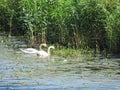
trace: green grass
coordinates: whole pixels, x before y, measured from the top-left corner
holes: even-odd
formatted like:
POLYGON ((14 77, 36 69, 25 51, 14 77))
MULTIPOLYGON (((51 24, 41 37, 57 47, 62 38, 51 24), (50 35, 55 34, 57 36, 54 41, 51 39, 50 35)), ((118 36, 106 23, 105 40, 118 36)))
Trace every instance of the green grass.
POLYGON ((55 50, 52 50, 52 54, 58 56, 65 58, 81 58, 85 60, 93 60, 94 52, 94 50, 92 49, 77 49, 71 48, 67 48, 63 46, 56 46, 55 50))

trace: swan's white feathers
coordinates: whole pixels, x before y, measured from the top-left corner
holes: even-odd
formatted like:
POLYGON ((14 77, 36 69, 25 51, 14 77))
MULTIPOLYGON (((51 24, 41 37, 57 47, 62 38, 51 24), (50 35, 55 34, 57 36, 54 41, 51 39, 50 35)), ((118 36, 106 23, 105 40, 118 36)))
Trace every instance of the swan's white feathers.
POLYGON ((29 48, 25 49, 19 49, 25 53, 32 54, 34 54, 38 52, 39 51, 33 48, 29 48))
POLYGON ((30 54, 35 54, 39 51, 43 51, 42 48, 42 46, 47 47, 47 44, 43 43, 42 45, 41 43, 39 48, 40 50, 35 49, 33 48, 21 49, 20 50, 25 53, 30 54))
POLYGON ((41 44, 40 46, 40 50, 35 49, 33 48, 21 49, 20 50, 25 53, 30 54, 36 54, 42 58, 44 58, 50 56, 50 50, 51 48, 54 49, 56 48, 53 46, 49 46, 47 52, 45 51, 41 48, 42 46, 47 47, 47 45, 45 44, 41 44))
POLYGON ((53 46, 49 46, 48 48, 48 52, 43 51, 39 51, 38 50, 37 55, 43 58, 50 56, 50 50, 51 48, 54 49, 56 48, 53 46))

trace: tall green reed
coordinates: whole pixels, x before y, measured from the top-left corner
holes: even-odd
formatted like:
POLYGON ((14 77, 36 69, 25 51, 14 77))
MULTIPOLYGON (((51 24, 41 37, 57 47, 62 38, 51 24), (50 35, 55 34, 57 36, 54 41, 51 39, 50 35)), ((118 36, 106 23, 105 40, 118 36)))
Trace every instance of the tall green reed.
POLYGON ((120 5, 118 0, 100 0, 102 1, 96 0, 11 0, 13 1, 7 0, 1 0, 0 3, 0 29, 1 29, 9 33, 9 35, 25 35, 29 37, 30 38, 28 38, 31 44, 34 44, 34 42, 38 42, 40 43, 44 42, 51 43, 60 44, 67 47, 78 48, 84 48, 89 47, 93 49, 97 49, 101 49, 109 48, 111 52, 114 51, 118 51, 117 49, 119 46, 120 41, 119 38, 120 38, 119 33, 120 26, 119 23, 119 15, 120 5))

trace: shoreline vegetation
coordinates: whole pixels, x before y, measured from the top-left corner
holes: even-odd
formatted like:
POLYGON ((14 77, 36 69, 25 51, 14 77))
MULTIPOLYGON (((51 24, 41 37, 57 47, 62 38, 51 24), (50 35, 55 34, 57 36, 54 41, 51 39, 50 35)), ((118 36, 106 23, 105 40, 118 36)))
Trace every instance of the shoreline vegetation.
MULTIPOLYGON (((88 47, 87 47, 83 49, 84 48, 79 49, 68 47, 63 46, 58 44, 48 44, 48 46, 52 46, 51 45, 55 46, 55 50, 51 50, 52 56, 64 58, 62 59, 70 59, 68 58, 72 59, 77 58, 82 60, 82 59, 86 61, 91 61, 95 59, 95 57, 101 58, 104 57, 102 58, 106 58, 108 57, 103 54, 103 56, 101 55, 100 54, 99 50, 97 49, 96 53, 95 50, 88 47)), ((8 48, 13 48, 15 50, 19 51, 19 48, 26 48, 30 47, 29 44, 29 43, 25 36, 15 36, 7 37, 9 36, 5 34, 4 36, 2 33, 1 33, 3 36, 0 36, 0 40, 1 44, 2 44, 6 45, 4 46, 8 48)), ((34 47, 34 48, 39 49, 39 43, 36 43, 34 47)), ((48 48, 44 48, 46 52, 47 49, 48 48)))
MULTIPOLYGON (((105 51, 102 53, 100 53, 99 48, 95 49, 92 49, 88 47, 84 48, 78 48, 80 49, 75 48, 67 47, 57 44, 48 44, 48 46, 52 46, 51 45, 55 46, 55 50, 51 50, 52 56, 58 57, 58 58, 60 57, 64 59, 71 59, 69 60, 74 59, 72 60, 76 59, 77 61, 77 59, 81 61, 92 61, 101 59, 114 58, 118 58, 119 56, 119 54, 112 54, 108 53, 105 51)), ((6 45, 4 46, 8 48, 13 48, 15 50, 19 51, 19 48, 26 48, 30 47, 29 44, 29 43, 26 37, 24 36, 12 36, 10 37, 6 34, 3 35, 1 32, 0 34, 2 34, 2 36, 0 36, 0 40, 1 44, 2 44, 6 45)), ((39 49, 39 43, 36 43, 34 47, 34 48, 39 49)), ((46 52, 47 49, 48 48, 44 48, 46 52)))
POLYGON ((85 58, 89 57, 96 56, 96 54, 99 54, 105 57, 109 57, 109 54, 120 54, 120 47, 119 49, 120 43, 120 1, 118 0, 11 0, 13 1, 7 0, 0 0, 0 30, 1 36, 4 35, 9 37, 13 36, 20 37, 25 37, 26 41, 30 48, 31 47, 35 47, 36 43, 45 43, 49 44, 54 45, 57 47, 53 54, 57 54, 64 57, 76 57, 82 55, 85 57, 84 54, 90 54, 85 58))

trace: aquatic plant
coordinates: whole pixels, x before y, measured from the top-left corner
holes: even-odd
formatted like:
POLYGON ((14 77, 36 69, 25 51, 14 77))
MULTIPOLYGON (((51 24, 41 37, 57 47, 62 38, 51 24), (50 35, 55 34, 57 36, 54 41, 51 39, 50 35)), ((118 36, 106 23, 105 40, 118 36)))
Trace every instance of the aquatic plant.
POLYGON ((119 21, 120 21, 119 17, 120 15, 119 10, 120 12, 120 1, 118 0, 66 0, 11 0, 13 1, 7 0, 0 0, 0 30, 6 32, 10 35, 22 35, 27 36, 29 45, 32 46, 36 43, 46 42, 52 44, 57 44, 72 48, 79 49, 88 47, 95 50, 96 54, 97 53, 97 49, 99 49, 100 53, 107 52, 115 53, 113 52, 119 53, 120 51, 119 47, 120 43, 120 35, 119 37, 120 32, 119 21))
POLYGON ((74 59, 75 58, 77 60, 76 58, 78 58, 82 60, 94 60, 94 54, 95 54, 93 49, 87 48, 83 48, 85 49, 81 48, 82 49, 69 48, 63 46, 57 45, 54 51, 52 51, 53 55, 62 57, 63 58, 67 58, 67 59, 71 58, 69 59, 73 58, 74 59))

